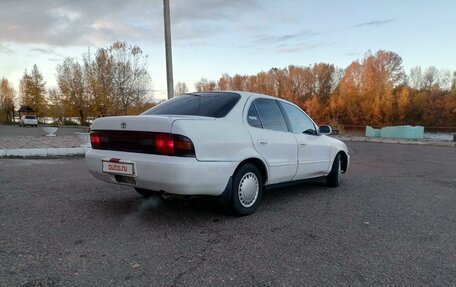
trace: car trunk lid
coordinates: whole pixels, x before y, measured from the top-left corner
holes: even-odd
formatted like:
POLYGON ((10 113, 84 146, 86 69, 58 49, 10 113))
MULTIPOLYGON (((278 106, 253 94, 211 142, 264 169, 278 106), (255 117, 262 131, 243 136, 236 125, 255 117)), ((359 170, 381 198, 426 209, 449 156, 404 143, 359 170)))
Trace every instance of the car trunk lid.
POLYGON ((193 144, 186 136, 172 134, 172 129, 173 123, 177 120, 212 120, 215 118, 198 116, 155 116, 142 115, 140 116, 132 116, 112 117, 102 118, 95 120, 91 127, 91 138, 92 148, 99 149, 151 154, 166 154, 182 156, 194 156, 193 144), (164 143, 169 144, 171 149, 165 150, 163 146, 164 143))

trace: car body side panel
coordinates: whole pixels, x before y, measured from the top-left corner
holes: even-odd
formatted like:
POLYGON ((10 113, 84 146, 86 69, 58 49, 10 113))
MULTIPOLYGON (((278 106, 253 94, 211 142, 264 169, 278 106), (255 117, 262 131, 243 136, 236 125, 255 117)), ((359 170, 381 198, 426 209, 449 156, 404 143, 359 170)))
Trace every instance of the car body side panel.
POLYGON ((268 184, 272 184, 290 181, 295 176, 297 168, 297 144, 295 138, 292 133, 275 131, 251 127, 249 130, 251 135, 251 139, 256 150, 266 161, 270 173, 268 176, 268 184))
POLYGON ((277 131, 253 127, 248 124, 247 119, 248 110, 253 101, 259 98, 258 96, 252 96, 246 101, 242 115, 242 123, 248 132, 254 149, 263 158, 267 165, 268 171, 268 180, 267 184, 275 184, 290 181, 295 176, 297 168, 297 141, 293 134, 289 132, 277 131))
POLYGON ((192 141, 195 148, 196 158, 200 161, 227 161, 240 162, 245 159, 251 157, 259 156, 253 148, 249 134, 240 121, 236 121, 220 118, 212 121, 202 120, 176 120, 173 124, 172 133, 179 134, 189 137, 192 141))
POLYGON ((292 180, 299 180, 316 177, 327 175, 329 172, 329 164, 331 160, 331 147, 327 138, 320 135, 298 134, 294 134, 298 142, 298 169, 296 175, 292 180))
POLYGON ((331 160, 329 164, 329 169, 328 174, 333 164, 333 163, 336 156, 339 152, 343 152, 346 154, 347 158, 347 170, 348 170, 350 162, 350 156, 346 144, 339 140, 325 135, 322 135, 322 137, 325 137, 328 141, 331 148, 330 151, 331 153, 330 158, 331 160))

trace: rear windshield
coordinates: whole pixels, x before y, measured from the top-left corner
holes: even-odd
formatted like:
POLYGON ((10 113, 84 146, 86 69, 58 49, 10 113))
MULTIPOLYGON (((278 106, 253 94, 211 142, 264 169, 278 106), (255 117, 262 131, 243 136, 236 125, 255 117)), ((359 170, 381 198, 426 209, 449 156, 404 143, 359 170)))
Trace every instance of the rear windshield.
POLYGON ((36 119, 36 117, 34 116, 25 116, 26 119, 36 119))
POLYGON ((143 113, 143 115, 156 115, 160 114, 173 115, 186 115, 203 116, 220 118, 226 116, 240 99, 240 94, 224 92, 222 93, 212 92, 208 92, 206 93, 195 93, 178 96, 155 107, 143 113))

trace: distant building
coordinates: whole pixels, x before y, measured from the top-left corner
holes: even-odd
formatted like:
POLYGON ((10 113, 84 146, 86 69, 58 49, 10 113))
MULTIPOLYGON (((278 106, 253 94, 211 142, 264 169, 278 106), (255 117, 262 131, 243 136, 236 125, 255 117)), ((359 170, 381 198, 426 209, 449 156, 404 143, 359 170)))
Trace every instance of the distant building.
POLYGON ((25 105, 24 105, 20 106, 20 107, 18 111, 18 115, 20 119, 22 115, 34 115, 36 114, 34 110, 29 106, 25 105))

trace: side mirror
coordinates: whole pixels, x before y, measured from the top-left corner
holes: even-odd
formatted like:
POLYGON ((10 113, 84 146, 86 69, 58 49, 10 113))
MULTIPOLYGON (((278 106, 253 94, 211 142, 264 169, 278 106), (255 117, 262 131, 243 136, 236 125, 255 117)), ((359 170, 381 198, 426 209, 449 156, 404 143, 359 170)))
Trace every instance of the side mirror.
POLYGON ((332 133, 332 128, 330 126, 326 125, 323 125, 319 127, 319 132, 320 134, 329 135, 332 133))

